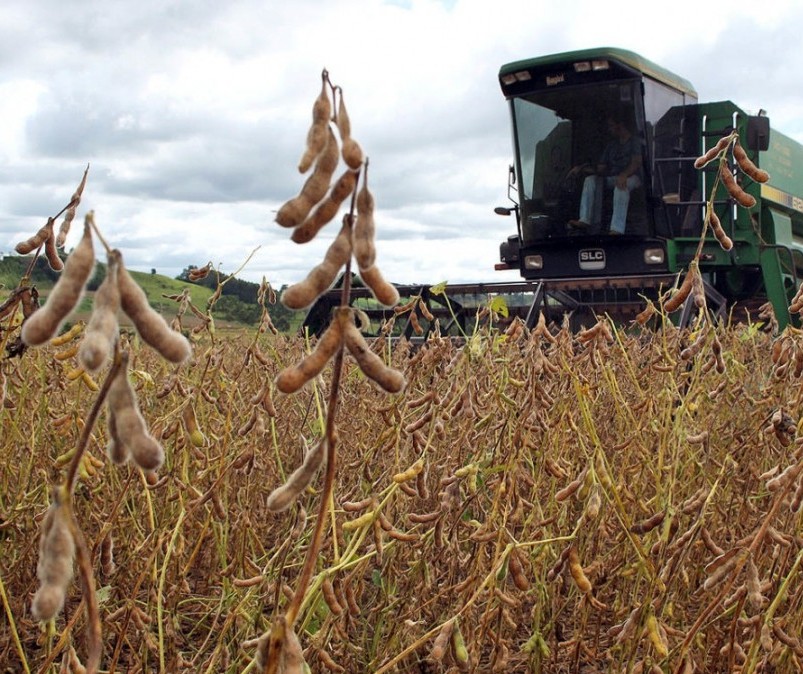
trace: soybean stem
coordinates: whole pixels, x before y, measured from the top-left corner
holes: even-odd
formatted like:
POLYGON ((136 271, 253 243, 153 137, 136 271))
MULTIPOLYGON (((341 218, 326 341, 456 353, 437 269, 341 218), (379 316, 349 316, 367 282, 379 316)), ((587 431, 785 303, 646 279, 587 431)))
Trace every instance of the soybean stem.
POLYGON ((30 670, 19 635, 11 608, 2 578, 0 574, 0 598, 2 601, 9 624, 13 642, 21 661, 26 674, 30 674, 30 670))
POLYGON ((87 674, 96 674, 99 668, 102 650, 102 633, 99 609, 95 588, 91 557, 84 537, 73 512, 71 496, 68 492, 67 496, 69 508, 71 532, 76 546, 76 553, 84 600, 86 604, 87 616, 87 657, 86 670, 87 674))
POLYGON ((286 613, 286 623, 288 628, 292 629, 313 573, 322 541, 323 528, 326 520, 330 499, 333 490, 336 464, 336 436, 334 419, 339 395, 339 388, 343 362, 343 345, 341 344, 335 356, 327 413, 326 426, 327 450, 327 462, 323 490, 320 501, 320 507, 311 539, 295 593, 286 613))
POLYGON ((163 613, 163 596, 168 566, 186 514, 186 512, 183 508, 180 513, 167 549, 159 578, 157 594, 157 612, 158 634, 160 672, 165 672, 164 624, 163 613))

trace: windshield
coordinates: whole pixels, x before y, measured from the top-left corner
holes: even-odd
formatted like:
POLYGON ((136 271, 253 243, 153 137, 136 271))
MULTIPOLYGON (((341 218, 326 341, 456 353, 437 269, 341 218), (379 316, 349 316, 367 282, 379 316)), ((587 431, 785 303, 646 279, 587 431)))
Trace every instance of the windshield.
POLYGON ((644 193, 644 122, 640 80, 544 90, 512 100, 521 204, 523 242, 565 236, 648 233, 644 193))

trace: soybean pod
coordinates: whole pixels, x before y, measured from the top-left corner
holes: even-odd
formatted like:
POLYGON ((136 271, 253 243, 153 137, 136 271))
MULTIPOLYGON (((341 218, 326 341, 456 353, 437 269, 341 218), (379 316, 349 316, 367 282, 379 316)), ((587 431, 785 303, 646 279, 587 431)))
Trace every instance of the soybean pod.
POLYGON ((91 214, 89 214, 85 223, 83 237, 67 259, 62 273, 47 299, 45 305, 31 315, 25 322, 22 329, 22 339, 29 346, 38 346, 43 344, 57 333, 61 324, 78 304, 94 267, 95 258, 90 226, 91 214))

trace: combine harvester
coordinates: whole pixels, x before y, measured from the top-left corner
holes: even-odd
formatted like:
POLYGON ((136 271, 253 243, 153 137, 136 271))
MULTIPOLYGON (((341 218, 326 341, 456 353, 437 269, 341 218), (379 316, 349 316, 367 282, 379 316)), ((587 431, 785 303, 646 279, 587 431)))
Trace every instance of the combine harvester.
MULTIPOLYGON (((570 311, 574 325, 592 322, 598 314, 626 322, 672 286, 698 250, 708 200, 717 175, 718 161, 698 171, 693 162, 735 129, 751 161, 771 174, 769 183, 757 184, 736 168, 733 177, 758 203, 751 209, 739 207, 721 184, 714 196, 714 209, 735 246, 726 252, 709 232, 699 261, 710 309, 739 318, 756 315, 758 307, 769 301, 782 328, 793 320, 787 308, 803 277, 803 145, 773 129, 763 111, 751 116, 731 101, 699 103, 692 83, 631 52, 609 47, 551 55, 507 64, 499 72, 500 84, 511 110, 515 162, 509 169, 508 193, 513 206, 495 208, 497 214, 516 216, 516 231, 500 247, 499 270, 517 269, 525 280, 514 283, 447 286, 445 293, 431 293, 430 286, 398 286, 402 297, 420 296, 445 328, 472 320, 477 307, 462 303, 463 297, 526 294, 528 302, 511 310, 533 327, 541 310, 553 321, 570 311), (611 232, 614 189, 598 188, 596 205, 586 210, 586 224, 577 222, 585 179, 597 163, 622 124, 639 152, 638 184, 629 194, 623 233, 611 232)), ((309 313, 306 324, 315 330, 340 296, 330 291, 309 313)), ((411 324, 403 331, 410 337, 411 324)))

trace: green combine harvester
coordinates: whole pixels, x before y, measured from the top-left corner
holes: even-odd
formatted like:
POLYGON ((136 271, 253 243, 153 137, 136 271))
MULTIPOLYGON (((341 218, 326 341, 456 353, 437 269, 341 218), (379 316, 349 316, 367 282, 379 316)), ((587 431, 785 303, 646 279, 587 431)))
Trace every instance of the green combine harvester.
POLYGON ((532 326, 540 310, 554 315, 568 311, 579 317, 607 313, 618 320, 626 320, 645 307, 645 298, 655 299, 672 285, 697 252, 705 215, 705 205, 717 175, 718 161, 699 171, 693 161, 734 130, 751 160, 771 175, 768 183, 758 184, 734 168, 735 180, 758 201, 752 209, 738 207, 721 184, 714 196, 715 211, 735 246, 726 252, 709 232, 703 246, 699 265, 704 278, 709 307, 740 319, 755 315, 761 304, 770 301, 781 328, 792 320, 787 308, 803 277, 803 145, 771 128, 764 111, 752 116, 730 101, 700 103, 690 82, 627 50, 601 48, 550 55, 507 64, 500 69, 499 82, 511 109, 515 162, 510 168, 509 195, 514 206, 496 208, 497 214, 516 214, 517 232, 501 245, 499 269, 515 269, 536 287, 527 322, 532 326), (627 189, 613 190, 617 175, 592 173, 604 159, 619 160, 621 173, 637 175, 627 189), (634 164, 622 169, 622 155, 640 153, 634 164), (610 142, 629 150, 604 154, 610 142), (624 207, 614 202, 624 194, 630 195, 624 207))
MULTIPOLYGON (((511 111, 515 163, 509 169, 508 195, 513 205, 494 209, 499 215, 515 215, 517 231, 501 244, 499 270, 518 270, 525 281, 452 285, 435 290, 427 285, 397 286, 403 299, 419 296, 439 320, 443 332, 468 330, 479 306, 498 294, 512 301, 509 316, 521 316, 531 328, 541 312, 558 323, 569 312, 573 327, 585 326, 604 314, 625 323, 671 288, 696 254, 703 228, 706 204, 717 177, 719 161, 697 170, 693 162, 735 129, 751 161, 771 174, 768 183, 754 183, 729 158, 734 177, 757 202, 751 209, 738 206, 721 183, 714 196, 714 210, 734 245, 726 252, 709 231, 699 259, 709 307, 726 319, 756 320, 761 306, 770 301, 781 329, 799 316, 791 317, 787 308, 803 277, 803 145, 771 128, 764 111, 751 116, 731 101, 699 103, 692 83, 631 52, 610 47, 544 56, 503 65, 498 79, 511 111), (633 154, 624 172, 630 173, 625 206, 614 188, 617 176, 598 170, 601 159, 621 160, 621 149, 606 156, 606 147, 614 141, 633 154), (593 183, 593 196, 582 197, 587 182, 593 183)), ((303 326, 317 333, 324 328, 341 295, 336 289, 323 295, 308 314, 303 326)), ((352 295, 372 319, 387 318, 392 312, 370 307, 370 293, 356 282, 352 295)), ((683 325, 692 316, 691 301, 671 318, 683 325)), ((409 338, 414 332, 408 321, 402 333, 409 338)))

